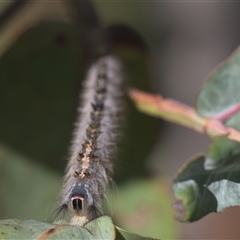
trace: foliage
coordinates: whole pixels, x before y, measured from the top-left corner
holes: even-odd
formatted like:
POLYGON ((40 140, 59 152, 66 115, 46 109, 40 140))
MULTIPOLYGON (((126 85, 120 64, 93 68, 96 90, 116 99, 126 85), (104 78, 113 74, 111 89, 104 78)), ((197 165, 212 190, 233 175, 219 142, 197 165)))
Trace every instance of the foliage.
POLYGON ((153 239, 149 238, 142 237, 138 235, 127 232, 121 229, 114 226, 111 219, 108 217, 104 216, 89 223, 84 227, 76 226, 72 226, 65 224, 53 224, 40 222, 33 220, 20 220, 16 219, 6 220, 0 220, 0 236, 2 240, 9 239, 44 239, 92 239, 99 239, 123 240, 125 239, 134 240, 138 239, 141 240, 153 239))
POLYGON ((240 88, 240 47, 225 61, 221 64, 209 75, 198 96, 197 100, 196 109, 191 108, 173 100, 166 100, 159 96, 148 94, 134 90, 130 90, 129 95, 136 103, 140 110, 152 115, 161 117, 171 121, 191 128, 199 132, 208 134, 214 140, 209 149, 209 152, 205 155, 199 155, 185 164, 179 172, 174 180, 173 189, 176 200, 174 206, 177 218, 182 221, 195 221, 212 212, 220 212, 228 207, 240 205, 239 197, 240 189, 240 180, 239 176, 240 166, 240 130, 239 112, 240 108, 240 100, 239 96, 240 88))

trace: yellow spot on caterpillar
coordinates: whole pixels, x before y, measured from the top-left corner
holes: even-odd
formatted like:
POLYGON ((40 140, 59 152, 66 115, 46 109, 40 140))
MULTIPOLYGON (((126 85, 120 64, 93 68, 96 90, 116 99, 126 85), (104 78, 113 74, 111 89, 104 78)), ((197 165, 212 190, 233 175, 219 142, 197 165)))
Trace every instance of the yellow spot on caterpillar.
POLYGON ((84 155, 81 161, 82 163, 82 167, 81 171, 79 175, 79 176, 82 180, 85 176, 85 174, 89 166, 90 159, 90 155, 92 151, 92 142, 91 140, 87 143, 84 155))

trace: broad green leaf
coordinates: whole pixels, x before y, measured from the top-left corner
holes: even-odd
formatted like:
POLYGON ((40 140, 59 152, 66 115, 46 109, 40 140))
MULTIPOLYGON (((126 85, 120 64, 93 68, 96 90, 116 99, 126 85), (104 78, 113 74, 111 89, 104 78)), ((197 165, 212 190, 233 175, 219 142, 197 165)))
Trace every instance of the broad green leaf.
POLYGON ((182 221, 195 221, 212 212, 220 212, 228 207, 240 205, 240 164, 240 153, 233 156, 227 156, 227 159, 223 158, 223 161, 219 161, 218 166, 212 170, 206 170, 205 165, 206 157, 200 156, 189 162, 187 164, 180 172, 174 181, 173 189, 176 200, 174 206, 176 210, 178 219, 182 221))
POLYGON ((78 240, 83 239, 92 239, 121 240, 149 240, 154 238, 144 237, 139 235, 131 233, 119 228, 114 226, 110 217, 106 216, 103 216, 92 221, 83 227, 64 224, 56 224, 43 222, 39 222, 35 220, 22 220, 16 219, 0 220, 0 237, 2 240, 23 239, 27 239, 32 240, 39 239, 57 239, 55 240, 61 239, 65 240, 66 239, 78 240))
POLYGON ((200 115, 206 117, 219 117, 223 116, 226 112, 233 111, 235 108, 239 109, 240 99, 240 77, 239 79, 240 73, 240 48, 238 48, 230 57, 216 68, 209 76, 203 86, 197 98, 196 107, 197 110, 200 115))
MULTIPOLYGON (((240 89, 240 48, 238 48, 231 56, 217 67, 209 76, 203 86, 198 96, 196 105, 196 109, 199 114, 205 117, 222 118, 225 120, 224 124, 234 128, 240 131, 240 114, 237 112, 239 111, 240 99, 239 95, 240 89)), ((227 157, 234 154, 239 153, 240 149, 240 144, 234 141, 227 139, 227 137, 218 137, 212 144, 210 148, 206 158, 205 165, 206 169, 211 169, 217 166, 219 161, 226 161, 227 157)))
POLYGON ((108 239, 114 240, 116 235, 115 231, 116 231, 111 219, 105 216, 91 222, 84 227, 65 225, 52 224, 48 223, 40 222, 33 220, 20 220, 16 219, 6 220, 0 220, 0 237, 2 240, 23 239, 27 239, 31 240, 38 239, 75 239, 108 239))

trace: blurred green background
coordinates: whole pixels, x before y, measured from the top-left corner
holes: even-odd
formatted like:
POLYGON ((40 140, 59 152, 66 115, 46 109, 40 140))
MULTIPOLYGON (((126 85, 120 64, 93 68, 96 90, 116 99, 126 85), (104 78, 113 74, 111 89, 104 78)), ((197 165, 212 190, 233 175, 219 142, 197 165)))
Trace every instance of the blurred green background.
MULTIPOLYGON (((87 55, 84 40, 84 30, 77 20, 77 13, 71 3, 58 1, 50 2, 31 1, 4 23, 0 22, 0 218, 30 218, 38 220, 45 220, 49 218, 61 187, 61 182, 68 157, 68 150, 71 139, 81 88, 81 84, 88 65, 87 55)), ((93 1, 103 26, 108 27, 117 24, 126 24, 138 31, 148 46, 147 53, 136 44, 123 44, 116 42, 113 49, 123 62, 129 84, 137 88, 156 93, 179 100, 190 105, 194 105, 194 100, 203 79, 213 67, 225 58, 240 42, 240 33, 238 28, 240 4, 230 3, 145 2, 139 1, 131 2, 115 1, 93 1)), ((198 222, 190 224, 179 224, 173 220, 171 189, 171 182, 175 173, 189 157, 207 149, 209 139, 193 132, 171 124, 164 123, 137 112, 130 101, 127 99, 127 120, 123 128, 123 135, 115 161, 115 180, 119 190, 109 193, 114 221, 120 227, 141 234, 164 239, 223 238, 236 238, 240 234, 237 224, 240 215, 237 209, 229 210, 221 215, 212 214, 198 222)), ((0 2, 0 13, 4 11, 10 2, 0 2)))

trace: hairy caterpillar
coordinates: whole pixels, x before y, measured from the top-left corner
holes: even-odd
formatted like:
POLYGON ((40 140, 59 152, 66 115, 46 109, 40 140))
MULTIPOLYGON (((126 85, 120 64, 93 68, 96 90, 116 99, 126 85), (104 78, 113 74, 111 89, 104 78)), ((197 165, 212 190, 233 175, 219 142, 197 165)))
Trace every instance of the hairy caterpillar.
POLYGON ((101 205, 102 201, 105 197, 106 189, 111 181, 111 175, 113 171, 113 165, 111 161, 114 152, 117 139, 117 130, 121 116, 123 100, 123 79, 121 65, 117 58, 111 55, 105 55, 97 59, 88 72, 84 85, 84 90, 81 99, 82 103, 79 109, 79 118, 77 122, 71 149, 71 156, 68 165, 64 183, 59 211, 66 210, 69 220, 69 224, 84 225, 88 222, 102 215, 103 211, 101 205))

